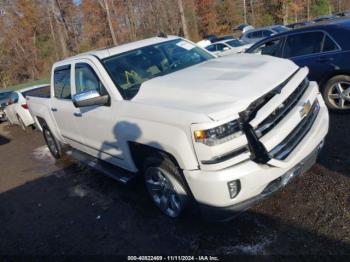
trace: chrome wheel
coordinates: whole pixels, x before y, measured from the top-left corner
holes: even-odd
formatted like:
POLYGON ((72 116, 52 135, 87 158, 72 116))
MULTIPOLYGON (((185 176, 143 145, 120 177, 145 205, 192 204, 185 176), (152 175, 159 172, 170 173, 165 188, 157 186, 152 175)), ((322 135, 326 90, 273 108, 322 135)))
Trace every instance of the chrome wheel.
POLYGON ((327 95, 328 95, 329 101, 335 108, 343 110, 346 109, 350 109, 350 82, 337 82, 330 88, 327 95))
POLYGON ((145 177, 146 186, 151 197, 153 201, 156 205, 163 212, 170 217, 174 218, 178 217, 181 212, 183 208, 181 199, 176 191, 174 186, 169 179, 170 175, 164 169, 157 167, 149 167, 146 172, 145 177))
POLYGON ((57 149, 56 143, 50 131, 46 129, 44 129, 44 133, 46 142, 48 147, 50 151, 53 155, 57 155, 59 153, 58 151, 58 147, 57 149))

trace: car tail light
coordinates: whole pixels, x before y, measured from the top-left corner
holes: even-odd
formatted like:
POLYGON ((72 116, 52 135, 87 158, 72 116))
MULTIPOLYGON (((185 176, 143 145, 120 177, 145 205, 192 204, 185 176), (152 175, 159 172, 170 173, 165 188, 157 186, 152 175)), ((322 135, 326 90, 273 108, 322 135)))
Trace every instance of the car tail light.
POLYGON ((28 105, 27 104, 23 104, 21 105, 24 109, 28 109, 28 105))

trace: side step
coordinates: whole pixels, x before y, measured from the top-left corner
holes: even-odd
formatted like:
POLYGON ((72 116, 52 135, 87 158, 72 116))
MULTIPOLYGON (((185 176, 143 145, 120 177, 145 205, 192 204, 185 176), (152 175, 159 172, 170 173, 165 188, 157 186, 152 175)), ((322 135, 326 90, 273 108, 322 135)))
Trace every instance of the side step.
POLYGON ((127 171, 123 169, 102 160, 100 160, 92 156, 78 150, 74 149, 70 149, 70 150, 66 152, 67 155, 80 162, 91 167, 92 168, 124 184, 127 184, 136 177, 136 174, 127 171))

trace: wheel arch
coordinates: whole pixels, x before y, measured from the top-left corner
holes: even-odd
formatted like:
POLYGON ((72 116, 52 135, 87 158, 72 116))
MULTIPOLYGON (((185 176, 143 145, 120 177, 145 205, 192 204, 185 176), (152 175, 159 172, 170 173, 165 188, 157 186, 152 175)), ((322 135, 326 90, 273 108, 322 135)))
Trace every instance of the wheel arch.
POLYGON ((325 87, 329 80, 337 76, 343 76, 341 75, 349 76, 350 78, 350 70, 341 70, 339 71, 334 71, 321 79, 319 82, 319 87, 321 92, 325 87))

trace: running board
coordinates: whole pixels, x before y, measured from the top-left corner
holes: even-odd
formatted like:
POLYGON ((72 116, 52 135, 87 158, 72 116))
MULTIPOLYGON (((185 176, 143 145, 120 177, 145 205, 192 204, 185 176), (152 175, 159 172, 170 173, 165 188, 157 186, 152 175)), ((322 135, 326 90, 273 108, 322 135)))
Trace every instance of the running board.
POLYGON ((78 150, 74 149, 70 149, 70 150, 66 152, 67 155, 80 162, 96 170, 97 171, 102 173, 124 184, 127 184, 136 177, 136 174, 127 171, 114 165, 102 160, 100 160, 92 156, 78 150))

